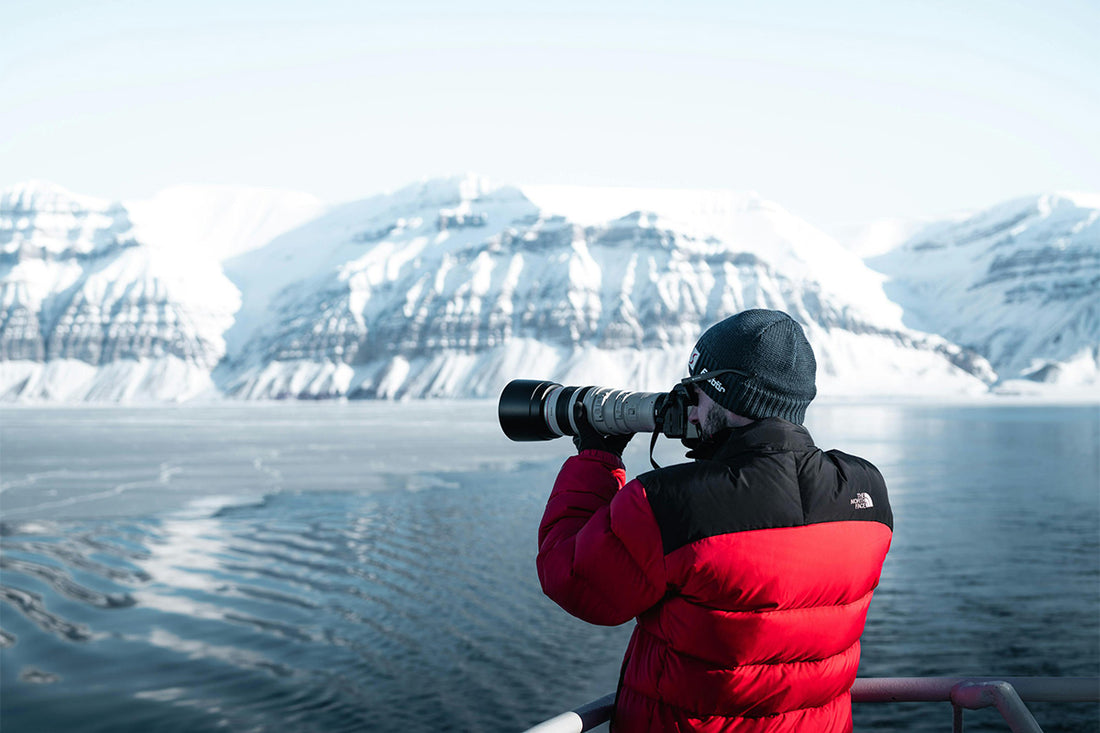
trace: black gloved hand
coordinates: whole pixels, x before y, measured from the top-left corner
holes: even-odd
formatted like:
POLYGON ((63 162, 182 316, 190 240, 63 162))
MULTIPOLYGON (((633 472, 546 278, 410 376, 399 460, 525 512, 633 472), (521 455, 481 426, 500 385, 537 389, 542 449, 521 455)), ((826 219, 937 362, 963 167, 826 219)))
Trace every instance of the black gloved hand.
POLYGON ((600 450, 611 453, 621 458, 626 446, 632 438, 633 434, 624 434, 603 436, 592 427, 587 418, 587 411, 583 403, 577 402, 574 409, 574 421, 578 428, 578 434, 573 437, 573 442, 579 452, 584 450, 593 449, 600 450))

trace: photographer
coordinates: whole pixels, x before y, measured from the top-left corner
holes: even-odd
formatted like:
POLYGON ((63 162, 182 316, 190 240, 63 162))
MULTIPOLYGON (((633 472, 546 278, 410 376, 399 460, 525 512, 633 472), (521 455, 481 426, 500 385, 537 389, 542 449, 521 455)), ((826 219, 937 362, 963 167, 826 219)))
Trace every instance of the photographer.
POLYGON ((814 354, 799 324, 779 311, 749 310, 717 323, 702 335, 689 359, 690 422, 699 427, 701 437, 688 455, 693 461, 650 471, 627 483, 621 455, 631 435, 603 436, 580 418, 575 442, 579 454, 566 460, 553 487, 539 530, 538 573, 544 592, 568 612, 594 624, 615 625, 638 619, 623 662, 612 725, 615 731, 848 731, 852 728, 850 691, 859 663, 859 639, 892 535, 892 516, 883 479, 871 463, 837 451, 820 451, 802 424, 807 406, 816 394, 814 354))

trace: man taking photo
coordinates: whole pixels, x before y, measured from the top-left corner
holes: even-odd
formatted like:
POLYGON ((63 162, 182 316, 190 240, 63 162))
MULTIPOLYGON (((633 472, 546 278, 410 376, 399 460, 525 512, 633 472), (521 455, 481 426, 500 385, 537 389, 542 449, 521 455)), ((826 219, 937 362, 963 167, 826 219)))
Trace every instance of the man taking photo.
POLYGON ((593 624, 614 625, 637 619, 624 659, 612 722, 613 731, 850 731, 852 727, 850 689, 856 677, 866 613, 891 541, 893 521, 883 477, 870 462, 838 451, 820 451, 802 424, 807 406, 816 395, 814 354, 799 324, 784 312, 750 309, 714 325, 702 335, 691 355, 686 386, 694 401, 688 419, 700 428, 701 440, 687 456, 694 460, 645 473, 627 483, 621 455, 631 436, 603 436, 579 419, 578 454, 566 460, 555 483, 539 529, 538 573, 544 592, 568 612, 593 624))

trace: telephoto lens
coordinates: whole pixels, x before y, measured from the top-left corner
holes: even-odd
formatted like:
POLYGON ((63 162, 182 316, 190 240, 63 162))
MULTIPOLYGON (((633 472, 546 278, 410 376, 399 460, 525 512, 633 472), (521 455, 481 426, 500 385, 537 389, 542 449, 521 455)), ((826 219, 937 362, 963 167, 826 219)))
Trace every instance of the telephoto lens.
MULTIPOLYGON (((502 428, 507 437, 515 441, 539 441, 577 434, 573 408, 579 402, 585 405, 588 421, 596 431, 605 435, 653 432, 664 422, 662 418, 669 404, 670 393, 633 392, 593 386, 566 386, 550 381, 520 379, 511 381, 502 391, 498 407, 498 417, 502 428)), ((679 411, 680 424, 684 422, 685 407, 679 411)))

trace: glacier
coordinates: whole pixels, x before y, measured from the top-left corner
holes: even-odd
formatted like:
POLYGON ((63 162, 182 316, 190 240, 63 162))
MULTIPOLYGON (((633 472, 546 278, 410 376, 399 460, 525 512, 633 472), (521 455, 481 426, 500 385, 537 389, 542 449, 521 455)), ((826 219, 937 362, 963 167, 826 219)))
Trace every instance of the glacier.
POLYGON ((523 377, 664 391, 684 374, 691 346, 705 327, 742 308, 784 309, 803 324, 819 359, 819 393, 827 396, 984 395, 1016 382, 1068 389, 1092 387, 1097 380, 1095 280, 1074 281, 1075 292, 1040 262, 1050 250, 1068 251, 1060 268, 1096 259, 1095 207, 1069 210, 1058 196, 1034 200, 1054 212, 1040 228, 1029 227, 1028 246, 1009 250, 1003 243, 980 275, 968 255, 978 233, 1029 208, 1018 201, 982 221, 928 227, 897 250, 867 261, 781 207, 750 192, 495 185, 476 174, 421 182, 362 200, 330 207, 305 194, 229 187, 176 187, 144 202, 113 203, 70 193, 52 183, 19 184, 0 195, 0 400, 133 402, 219 399, 492 397, 511 378, 523 377), (1013 310, 995 297, 1031 298, 1038 286, 1073 316, 1042 321, 1053 333, 1011 343, 960 328, 949 316, 981 312, 986 328, 1008 328, 1013 310), (939 249, 957 253, 934 263, 924 256, 939 249))

